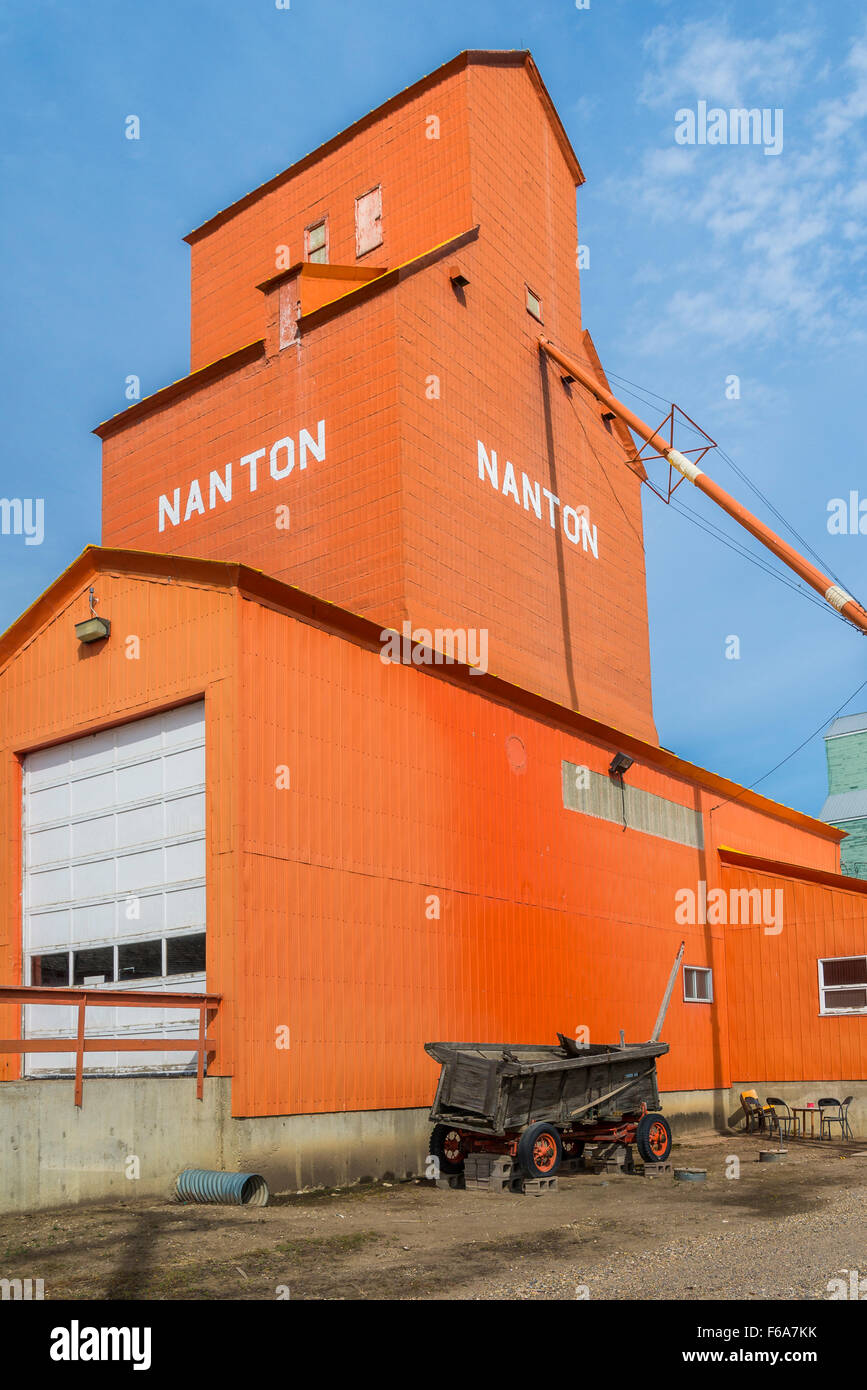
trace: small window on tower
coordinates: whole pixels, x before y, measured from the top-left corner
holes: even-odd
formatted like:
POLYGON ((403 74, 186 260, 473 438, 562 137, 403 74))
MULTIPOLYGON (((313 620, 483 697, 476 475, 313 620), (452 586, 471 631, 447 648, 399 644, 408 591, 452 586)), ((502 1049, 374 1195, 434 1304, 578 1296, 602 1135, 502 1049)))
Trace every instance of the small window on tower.
POLYGON ((328 263, 328 257, 327 218, 307 228, 305 232, 305 257, 308 262, 319 263, 328 263))
POLYGON ((381 185, 356 198, 355 207, 356 239, 356 256, 359 258, 382 244, 382 202, 381 185))
POLYGON ((526 305, 528 312, 532 314, 539 322, 543 322, 542 313, 542 305, 540 297, 528 286, 526 286, 526 305))

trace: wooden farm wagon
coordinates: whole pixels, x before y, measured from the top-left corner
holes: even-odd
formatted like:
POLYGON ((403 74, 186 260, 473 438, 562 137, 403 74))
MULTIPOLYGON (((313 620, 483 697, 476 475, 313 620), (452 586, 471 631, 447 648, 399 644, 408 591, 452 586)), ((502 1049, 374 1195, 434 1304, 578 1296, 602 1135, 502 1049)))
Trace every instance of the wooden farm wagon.
POLYGON ((661 1114, 656 1071, 657 1058, 669 1052, 669 1045, 658 1040, 683 950, 681 944, 650 1042, 610 1044, 583 1045, 559 1034, 559 1046, 433 1042, 424 1047, 442 1067, 430 1117, 434 1124, 430 1150, 444 1175, 460 1173, 468 1154, 483 1152, 511 1155, 528 1177, 546 1177, 555 1174, 563 1158, 578 1158, 588 1141, 635 1145, 646 1162, 661 1162, 668 1158, 672 1142, 670 1124, 661 1114))

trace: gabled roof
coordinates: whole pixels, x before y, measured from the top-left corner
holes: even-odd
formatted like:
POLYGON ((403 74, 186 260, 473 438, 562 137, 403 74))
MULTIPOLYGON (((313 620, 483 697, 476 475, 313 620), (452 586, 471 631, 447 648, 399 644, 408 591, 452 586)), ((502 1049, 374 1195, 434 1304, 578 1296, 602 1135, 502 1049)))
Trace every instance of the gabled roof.
POLYGON ((214 215, 187 235, 184 240, 191 245, 275 189, 288 181, 430 87, 471 65, 502 66, 524 66, 538 94, 577 187, 584 183, 585 177, 571 143, 529 50, 467 50, 392 97, 280 173, 214 215))
POLYGON ((842 821, 858 820, 867 818, 867 789, 856 789, 830 795, 826 800, 819 814, 821 820, 836 824, 842 821))
MULTIPOLYGON (((57 612, 83 592, 95 575, 118 573, 230 590, 379 653, 382 648, 382 624, 313 596, 300 589, 243 564, 158 553, 89 546, 0 637, 0 676, 6 664, 48 624, 57 612)), ((511 683, 498 676, 456 664, 450 665, 424 665, 417 668, 423 675, 461 685, 479 695, 524 712, 575 735, 601 741, 641 760, 645 765, 659 769, 837 844, 846 833, 691 763, 669 751, 511 683)))
POLYGON ((853 714, 841 717, 834 720, 824 735, 826 739, 854 733, 867 732, 867 712, 853 714))

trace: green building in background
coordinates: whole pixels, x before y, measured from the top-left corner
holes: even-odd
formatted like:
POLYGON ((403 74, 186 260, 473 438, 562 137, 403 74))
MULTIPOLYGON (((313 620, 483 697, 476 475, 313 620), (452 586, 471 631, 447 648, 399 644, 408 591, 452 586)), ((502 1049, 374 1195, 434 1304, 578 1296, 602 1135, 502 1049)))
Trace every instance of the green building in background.
POLYGON ((825 734, 829 787, 829 794, 820 813, 821 819, 846 831, 847 837, 841 844, 842 867, 845 874, 856 877, 867 878, 867 713, 846 716, 836 719, 825 734))

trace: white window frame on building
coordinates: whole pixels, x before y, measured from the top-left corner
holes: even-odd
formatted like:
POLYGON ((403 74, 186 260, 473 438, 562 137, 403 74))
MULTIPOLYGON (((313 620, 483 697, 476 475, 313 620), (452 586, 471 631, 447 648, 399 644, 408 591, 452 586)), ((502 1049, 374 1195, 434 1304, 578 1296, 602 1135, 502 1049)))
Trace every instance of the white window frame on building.
POLYGON ((542 301, 540 296, 525 282, 526 298, 526 306, 527 310, 539 323, 543 323, 542 301))
POLYGON ((29 973, 28 985, 39 987, 67 987, 80 988, 103 985, 128 986, 147 982, 156 988, 170 980, 196 981, 206 972, 205 951, 206 933, 197 929, 175 932, 168 936, 134 937, 123 941, 89 948, 33 953, 28 957, 29 973), (156 969, 148 970, 126 963, 137 952, 148 952, 156 969), (82 967, 82 957, 105 955, 105 965, 95 963, 91 973, 82 967), (51 976, 46 980, 43 965, 51 962, 51 976), (189 958, 182 959, 185 949, 189 958))
POLYGON ((844 956, 828 958, 819 958, 817 962, 819 994, 820 1016, 867 1015, 867 955, 858 953, 844 956), (865 980, 860 982, 830 985, 825 982, 825 966, 842 961, 863 961, 865 980), (859 1007, 828 1007, 828 998, 840 993, 864 988, 865 1003, 859 1007))
POLYGON ((304 260, 311 263, 327 264, 329 260, 329 242, 328 219, 327 215, 305 228, 304 237, 304 260))
POLYGON ((356 259, 359 259, 381 246, 383 241, 382 228, 382 185, 375 186, 355 198, 356 259))
POLYGON ((713 1003, 713 974, 711 968, 683 965, 683 996, 684 1002, 707 1004, 713 1003), (703 977, 706 983, 707 995, 698 995, 696 988, 699 977, 703 977))

